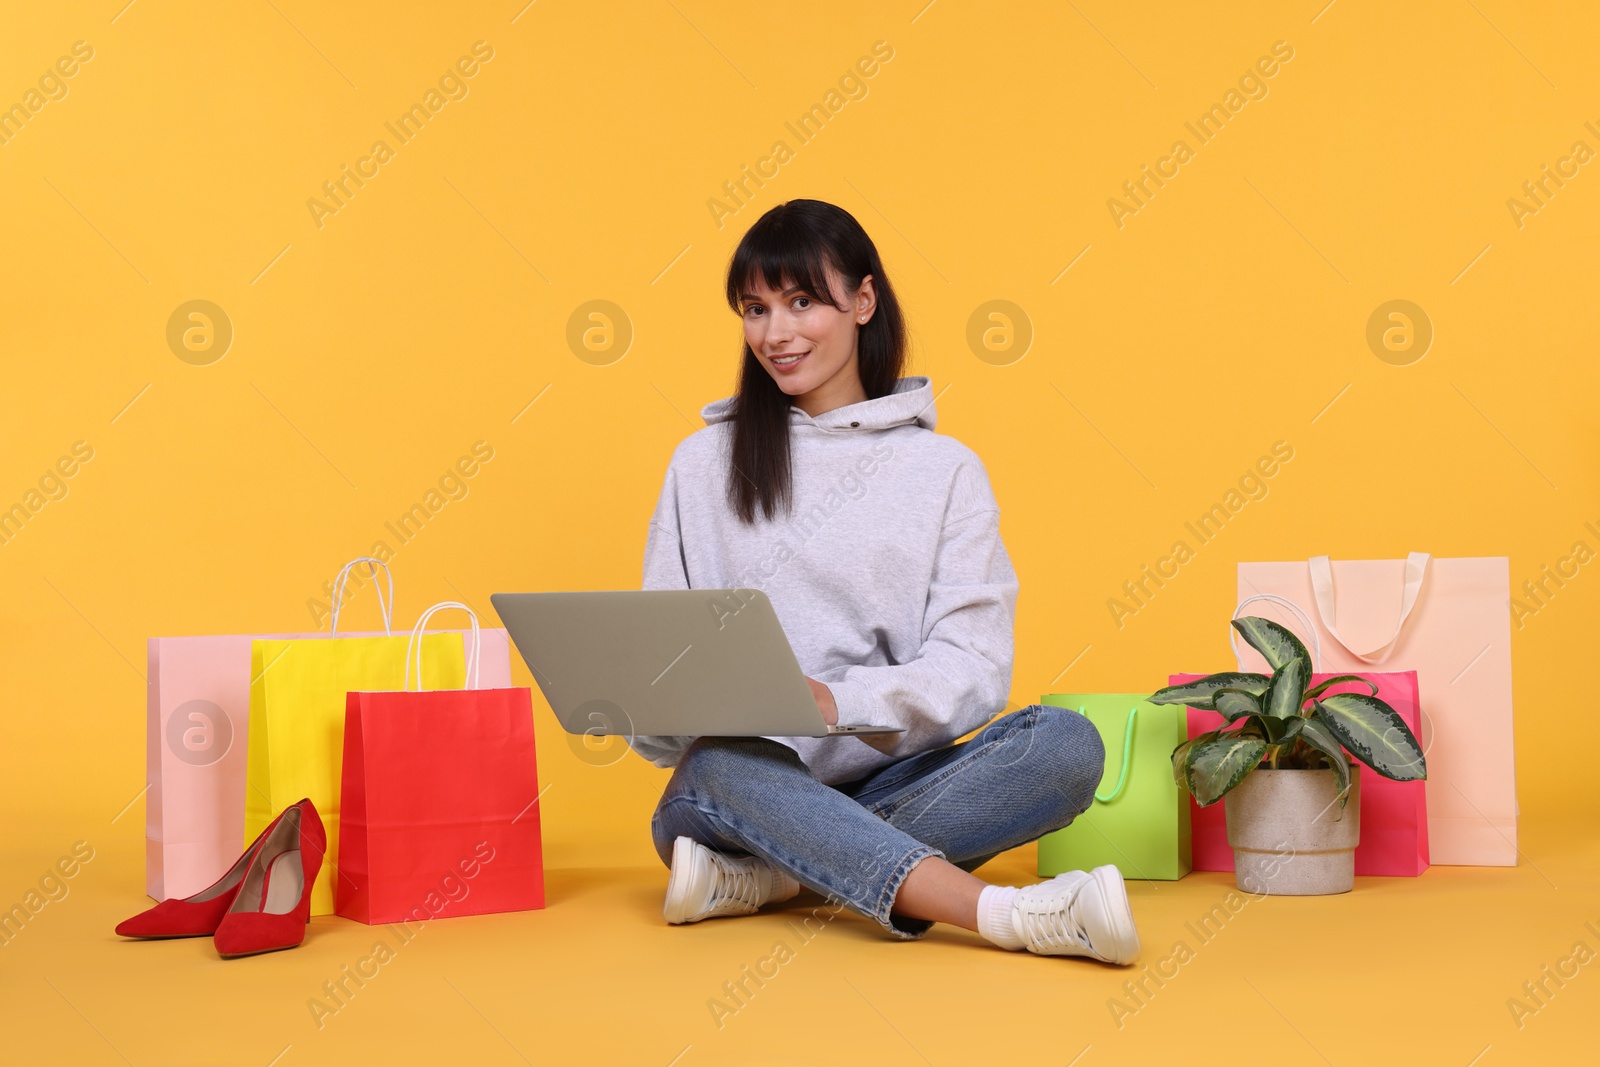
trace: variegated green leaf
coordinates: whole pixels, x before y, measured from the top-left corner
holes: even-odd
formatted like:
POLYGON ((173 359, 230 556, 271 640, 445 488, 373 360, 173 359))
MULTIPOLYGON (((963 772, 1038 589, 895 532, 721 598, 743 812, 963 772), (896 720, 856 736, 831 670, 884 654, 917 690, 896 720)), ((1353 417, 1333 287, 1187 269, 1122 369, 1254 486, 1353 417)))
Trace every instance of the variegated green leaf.
POLYGON ((1310 675, 1310 660, 1292 659, 1276 671, 1273 677, 1266 702, 1266 714, 1272 718, 1283 719, 1298 716, 1304 697, 1304 689, 1310 675))
POLYGON ((1208 806, 1217 801, 1260 764, 1267 745, 1264 741, 1238 736, 1223 736, 1211 741, 1193 746, 1188 752, 1187 765, 1187 787, 1200 806, 1208 806))
POLYGON ((1219 736, 1232 737, 1247 737, 1264 740, 1266 736, 1262 724, 1264 720, 1264 716, 1246 716, 1230 723, 1218 730, 1219 736))
POLYGON ((1214 710, 1213 698, 1216 691, 1221 688, 1230 688, 1244 691, 1258 697, 1265 693, 1271 681, 1266 675, 1237 672, 1225 672, 1211 675, 1193 682, 1163 688, 1149 698, 1150 703, 1161 705, 1184 705, 1207 710, 1214 710))
POLYGON ((1304 665, 1305 671, 1304 678, 1309 679, 1310 671, 1310 657, 1304 646, 1296 636, 1281 625, 1259 617, 1251 616, 1233 620, 1232 625, 1263 657, 1273 671, 1278 671, 1291 661, 1300 660, 1304 665))
POLYGON ((1171 759, 1174 781, 1180 785, 1184 785, 1188 753, 1197 744, 1213 740, 1218 735, 1218 731, 1210 731, 1196 736, 1181 743, 1174 749, 1171 759))
POLYGON ((1386 703, 1374 697, 1358 694, 1336 694, 1319 699, 1316 706, 1328 728, 1345 748, 1380 775, 1400 782, 1426 778, 1425 757, 1418 742, 1400 716, 1386 703))
POLYGON ((1340 675, 1335 677, 1329 678, 1311 688, 1305 695, 1307 699, 1314 699, 1320 696, 1327 690, 1336 685, 1350 683, 1359 683, 1367 685, 1371 690, 1371 695, 1376 696, 1379 687, 1369 679, 1358 675, 1340 675))
POLYGON ((1230 722, 1246 716, 1262 714, 1262 706, 1258 698, 1245 690, 1234 688, 1220 688, 1215 693, 1213 699, 1213 709, 1220 713, 1230 722))
POLYGON ((1325 724, 1318 714, 1311 718, 1302 720, 1304 724, 1300 733, 1300 738, 1323 754, 1335 773, 1339 790, 1341 813, 1347 804, 1350 781, 1350 768, 1348 758, 1338 740, 1325 724))
POLYGON ((1307 720, 1297 715, 1292 715, 1286 718, 1264 717, 1262 722, 1266 732, 1266 738, 1269 744, 1275 746, 1290 746, 1302 730, 1303 725, 1307 720))

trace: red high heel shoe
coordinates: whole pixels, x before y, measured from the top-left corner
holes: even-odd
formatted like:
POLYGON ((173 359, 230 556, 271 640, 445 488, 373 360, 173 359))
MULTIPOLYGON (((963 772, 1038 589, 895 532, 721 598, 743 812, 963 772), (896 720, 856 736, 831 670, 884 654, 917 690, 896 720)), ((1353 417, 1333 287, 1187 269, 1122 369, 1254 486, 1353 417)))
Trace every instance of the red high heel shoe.
POLYGON ((223 916, 232 903, 250 862, 258 848, 291 809, 287 809, 256 837, 225 874, 209 887, 186 898, 165 900, 117 925, 114 932, 120 936, 147 939, 181 938, 214 934, 223 916))
POLYGON ((326 830, 309 797, 285 810, 254 854, 232 900, 214 931, 214 945, 224 959, 296 947, 303 941, 310 916, 310 895, 326 850, 326 830))

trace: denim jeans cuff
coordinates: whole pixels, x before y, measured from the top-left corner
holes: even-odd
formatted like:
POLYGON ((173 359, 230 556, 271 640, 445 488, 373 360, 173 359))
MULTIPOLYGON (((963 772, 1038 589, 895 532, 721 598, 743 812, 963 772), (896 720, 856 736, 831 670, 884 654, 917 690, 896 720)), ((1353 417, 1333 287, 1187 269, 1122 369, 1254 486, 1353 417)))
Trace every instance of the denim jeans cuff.
POLYGON ((931 846, 920 844, 905 854, 887 880, 870 916, 875 920, 889 933, 898 939, 913 940, 923 938, 934 924, 932 920, 916 919, 891 914, 893 904, 903 882, 916 865, 930 856, 936 856, 942 859, 947 858, 944 852, 931 846))

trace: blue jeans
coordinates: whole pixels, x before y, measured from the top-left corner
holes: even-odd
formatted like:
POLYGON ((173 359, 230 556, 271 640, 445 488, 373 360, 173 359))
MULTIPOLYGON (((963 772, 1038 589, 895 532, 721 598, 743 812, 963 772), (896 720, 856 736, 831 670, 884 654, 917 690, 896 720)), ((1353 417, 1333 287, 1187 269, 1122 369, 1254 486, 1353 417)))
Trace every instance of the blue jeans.
MULTIPOLYGON (((922 938, 933 923, 891 912, 901 883, 917 863, 934 854, 970 872, 998 854, 1067 825, 1089 807, 1103 771, 1106 750, 1096 729, 1086 717, 1065 708, 1034 704, 995 719, 967 741, 903 758, 857 781, 830 786, 816 780, 792 748, 761 737, 699 737, 683 752, 652 819, 653 842, 664 863, 670 865, 673 842, 680 834, 721 852, 754 855, 785 871, 806 886, 874 920, 897 938, 922 938)), ((836 743, 859 743, 843 736, 836 743)))

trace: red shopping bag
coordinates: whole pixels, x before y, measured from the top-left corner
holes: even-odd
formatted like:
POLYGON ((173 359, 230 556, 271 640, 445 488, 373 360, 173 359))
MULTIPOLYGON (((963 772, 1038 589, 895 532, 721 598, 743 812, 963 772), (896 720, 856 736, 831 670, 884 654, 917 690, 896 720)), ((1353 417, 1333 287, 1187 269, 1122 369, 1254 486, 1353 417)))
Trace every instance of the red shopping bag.
MULTIPOLYGON (((1363 768, 1361 776, 1359 840, 1354 857, 1356 875, 1418 876, 1430 865, 1424 780, 1397 782, 1363 768)), ((1224 804, 1220 802, 1203 808, 1190 796, 1193 870, 1234 871, 1234 855, 1227 838, 1224 804)), ((1359 673, 1378 687, 1377 697, 1393 707, 1415 736, 1422 737, 1416 671, 1359 673)), ((1227 724, 1219 712, 1187 707, 1189 738, 1227 724)), ((1206 676, 1199 674, 1173 674, 1168 681, 1170 685, 1186 684, 1206 676)), ((1338 674, 1313 673, 1310 685, 1318 684, 1338 674)), ((1367 689, 1354 683, 1334 690, 1366 693, 1367 689)))
MULTIPOLYGON (((339 822, 341 857, 335 895, 336 914, 369 924, 543 908, 545 902, 534 732, 529 688, 409 691, 409 652, 407 691, 347 693, 339 822)), ((478 621, 472 616, 473 639, 468 661, 468 685, 476 686, 478 621)), ((466 606, 450 601, 425 610, 412 635, 415 646, 430 614, 442 608, 466 606)))

